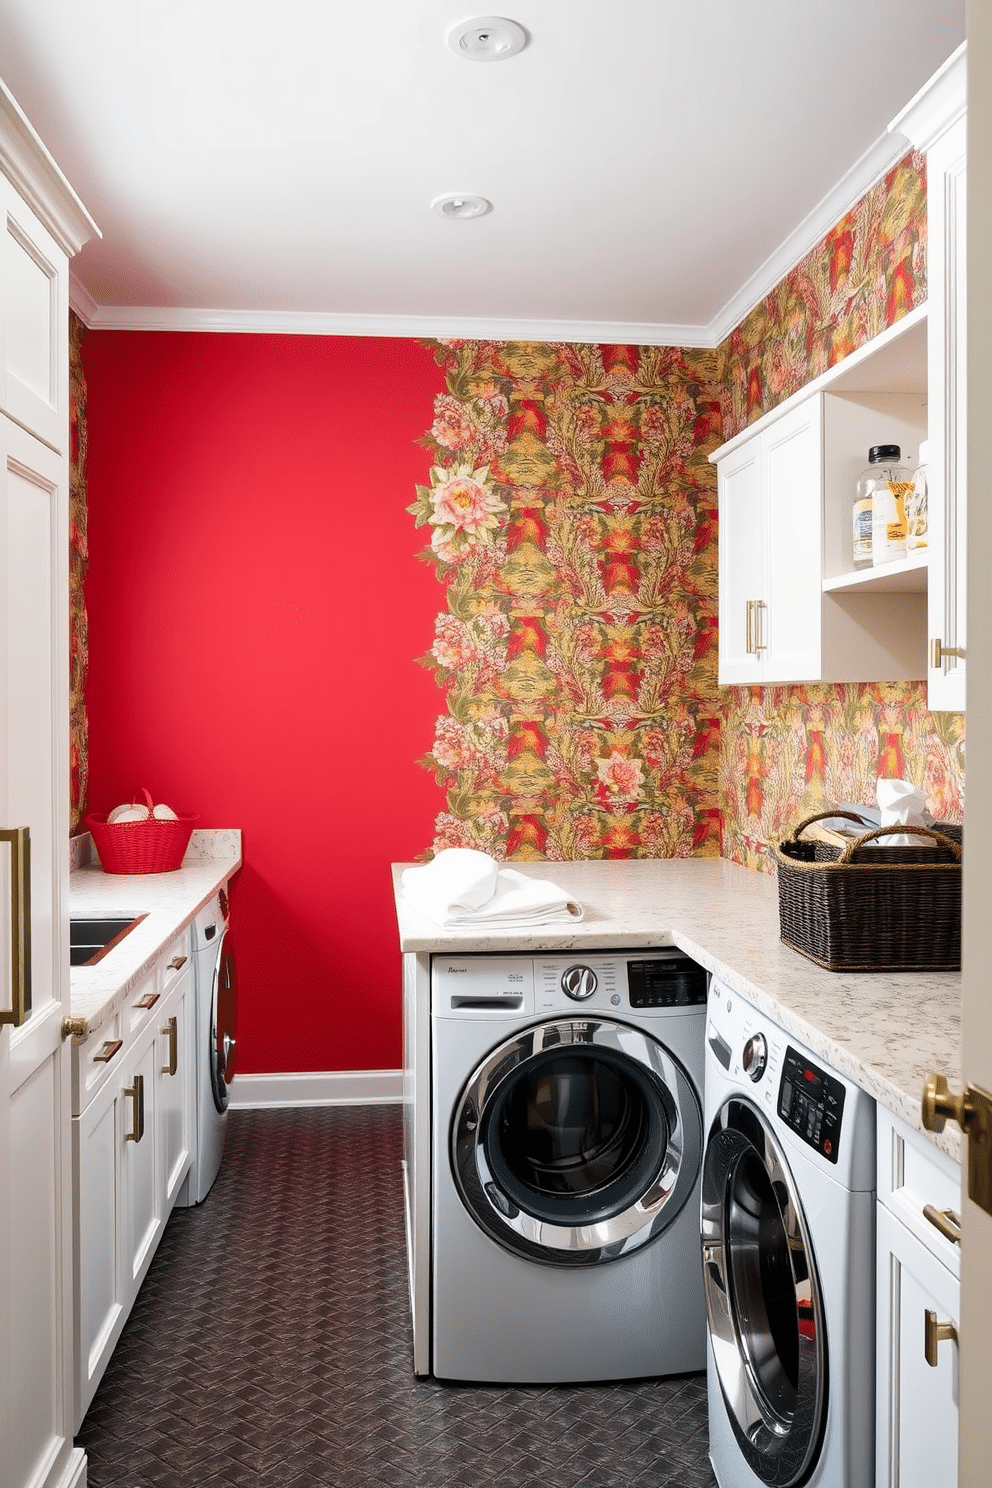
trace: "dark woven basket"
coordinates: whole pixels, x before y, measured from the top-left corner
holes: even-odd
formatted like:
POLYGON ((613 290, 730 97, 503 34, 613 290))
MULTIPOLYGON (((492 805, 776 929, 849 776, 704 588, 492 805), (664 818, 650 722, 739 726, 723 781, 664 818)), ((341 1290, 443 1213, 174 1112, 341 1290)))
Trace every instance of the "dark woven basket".
POLYGON ((827 846, 800 839, 804 828, 822 817, 841 814, 835 811, 808 818, 775 848, 779 894, 781 940, 826 969, 866 971, 952 970, 960 968, 961 918, 961 850, 956 841, 931 829, 901 826, 876 828, 853 840, 843 851, 828 848, 834 861, 817 861, 813 849, 827 846), (918 848, 891 848, 868 846, 886 835, 906 832, 929 840, 918 848))

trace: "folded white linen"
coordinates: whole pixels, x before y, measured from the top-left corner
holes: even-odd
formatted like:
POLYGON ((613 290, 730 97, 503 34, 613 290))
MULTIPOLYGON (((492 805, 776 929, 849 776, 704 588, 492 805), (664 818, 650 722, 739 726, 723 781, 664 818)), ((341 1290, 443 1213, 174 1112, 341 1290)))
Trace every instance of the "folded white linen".
POLYGON ((489 855, 472 849, 444 849, 427 865, 404 870, 401 881, 404 898, 416 912, 445 928, 527 928, 535 924, 574 922, 583 918, 583 909, 552 881, 531 878, 511 868, 501 868, 489 855))

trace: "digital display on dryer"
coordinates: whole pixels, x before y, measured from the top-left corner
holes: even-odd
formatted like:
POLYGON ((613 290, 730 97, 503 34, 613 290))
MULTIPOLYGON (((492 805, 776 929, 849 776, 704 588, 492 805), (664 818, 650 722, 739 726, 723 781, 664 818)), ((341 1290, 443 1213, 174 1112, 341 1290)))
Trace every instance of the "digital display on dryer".
POLYGON ((838 1161, 845 1089, 842 1083, 805 1059, 793 1047, 787 1046, 779 1088, 778 1114, 800 1138, 833 1164, 838 1161))

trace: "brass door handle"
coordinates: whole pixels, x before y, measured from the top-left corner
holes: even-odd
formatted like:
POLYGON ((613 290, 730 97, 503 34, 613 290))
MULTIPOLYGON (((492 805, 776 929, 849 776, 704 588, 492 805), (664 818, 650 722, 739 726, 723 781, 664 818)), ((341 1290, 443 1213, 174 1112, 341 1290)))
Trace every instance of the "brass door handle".
POLYGON ((968 1091, 956 1095, 950 1091, 945 1075, 931 1073, 927 1076, 921 1103, 921 1116, 924 1128, 935 1133, 942 1133, 948 1119, 956 1121, 963 1131, 967 1132, 977 1113, 968 1091))
POLYGON ((746 600, 746 654, 752 655, 756 654, 754 643, 753 628, 754 600, 746 600))
POLYGON ((160 1030, 162 1034, 167 1036, 169 1040, 169 1062, 161 1067, 161 1073, 171 1076, 176 1076, 178 1065, 178 1039, 177 1016, 172 1016, 160 1030))
POLYGON ((0 1010, 0 1025, 22 1026, 31 1012, 31 913, 30 890, 30 828, 0 829, 0 843, 7 843, 10 848, 10 926, 11 948, 11 1006, 0 1010))
POLYGON ((973 1082, 962 1093, 951 1093, 944 1075, 932 1073, 927 1076, 921 1102, 921 1118, 924 1128, 935 1133, 942 1133, 948 1119, 955 1120, 967 1137, 967 1192, 970 1199, 986 1213, 992 1215, 992 1094, 973 1082))
POLYGON ((929 1204, 924 1206, 923 1215, 943 1236, 953 1243, 960 1245, 961 1241, 960 1217, 950 1209, 940 1210, 929 1204))
POLYGON ((944 1341, 958 1342, 958 1333, 955 1324, 951 1322, 938 1323, 936 1312, 931 1309, 925 1309, 924 1352, 927 1364, 933 1368, 938 1367, 938 1348, 940 1343, 944 1341))
POLYGON ((126 1140, 138 1143, 142 1140, 144 1133, 144 1076, 135 1074, 133 1085, 124 1089, 124 1095, 133 1101, 133 1122, 131 1131, 126 1134, 126 1140))

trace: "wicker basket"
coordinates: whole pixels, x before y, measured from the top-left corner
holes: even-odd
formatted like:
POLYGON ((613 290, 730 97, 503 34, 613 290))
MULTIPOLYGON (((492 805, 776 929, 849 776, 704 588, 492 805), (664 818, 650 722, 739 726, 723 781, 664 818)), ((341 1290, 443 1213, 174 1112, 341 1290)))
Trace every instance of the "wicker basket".
MULTIPOLYGON (((86 818, 103 870, 109 874, 143 874, 175 871, 181 867, 197 815, 183 815, 173 819, 148 818, 140 821, 109 823, 105 814, 90 813, 86 818)), ((133 797, 133 804, 139 804, 138 797, 143 796, 150 813, 153 799, 147 790, 143 789, 133 797)))
POLYGON ((775 848, 779 893, 780 934, 785 943, 826 969, 858 971, 952 970, 960 967, 961 917, 961 848, 950 838, 927 828, 899 826, 876 828, 853 840, 842 852, 832 849, 832 861, 816 860, 815 852, 826 845, 800 839, 804 828, 822 817, 841 814, 835 811, 808 818, 775 848), (911 833, 930 840, 918 847, 867 846, 887 834, 911 833))

